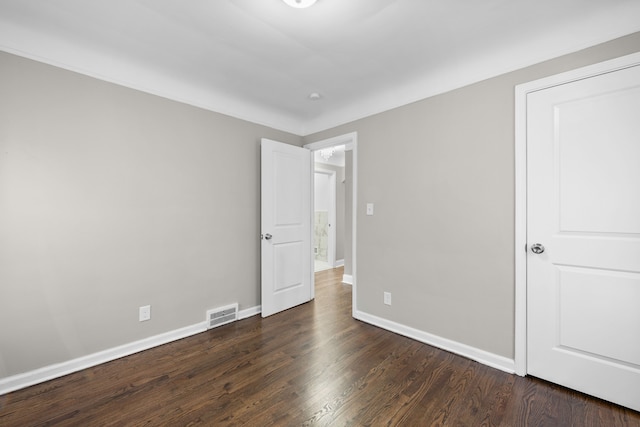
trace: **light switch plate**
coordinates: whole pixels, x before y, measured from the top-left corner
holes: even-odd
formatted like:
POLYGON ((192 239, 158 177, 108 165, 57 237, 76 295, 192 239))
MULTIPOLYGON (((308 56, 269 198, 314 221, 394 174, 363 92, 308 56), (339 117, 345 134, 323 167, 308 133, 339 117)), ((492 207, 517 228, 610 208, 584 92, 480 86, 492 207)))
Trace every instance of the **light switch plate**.
POLYGON ((370 216, 374 215, 374 204, 372 203, 367 203, 366 206, 366 215, 370 216))
POLYGON ((384 292, 384 304, 387 305, 391 305, 391 293, 389 292, 384 292))

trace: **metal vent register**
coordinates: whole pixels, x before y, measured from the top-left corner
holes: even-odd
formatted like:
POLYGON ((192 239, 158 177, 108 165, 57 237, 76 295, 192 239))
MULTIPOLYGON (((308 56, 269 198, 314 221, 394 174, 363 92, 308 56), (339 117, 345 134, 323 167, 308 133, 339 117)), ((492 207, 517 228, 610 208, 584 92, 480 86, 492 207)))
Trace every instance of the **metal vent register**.
POLYGON ((207 329, 211 329, 220 326, 237 320, 238 314, 238 304, 236 303, 231 305, 210 310, 207 311, 207 329))

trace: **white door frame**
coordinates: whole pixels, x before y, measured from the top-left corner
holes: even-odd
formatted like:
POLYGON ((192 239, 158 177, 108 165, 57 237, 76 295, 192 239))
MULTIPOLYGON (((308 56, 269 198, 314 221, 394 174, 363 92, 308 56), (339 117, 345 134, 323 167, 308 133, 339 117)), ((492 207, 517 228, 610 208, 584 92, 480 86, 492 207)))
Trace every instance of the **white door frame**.
MULTIPOLYGON (((329 185, 328 195, 329 199, 328 221, 330 225, 328 231, 328 242, 327 263, 333 268, 335 268, 336 259, 335 255, 336 251, 336 205, 336 171, 319 168, 314 169, 314 180, 315 178, 315 174, 319 174, 328 175, 329 185)), ((315 212, 315 203, 312 203, 312 212, 315 212)), ((315 202, 315 193, 312 201, 315 202)), ((312 226, 312 232, 314 227, 312 226)))
MULTIPOLYGON (((314 152, 321 149, 341 145, 345 145, 347 150, 352 150, 352 277, 353 281, 352 286, 352 314, 357 311, 356 299, 357 291, 357 258, 356 256, 357 248, 357 157, 357 132, 350 133, 311 143, 302 146, 314 152)), ((315 284, 312 276, 311 295, 313 300, 315 296, 315 284)), ((311 199, 313 203, 313 182, 312 180, 311 193, 311 199)), ((314 160, 312 155, 311 160, 312 164, 311 173, 314 173, 313 166, 314 160)), ((313 263, 313 254, 311 250, 309 256, 313 263)), ((310 218, 311 222, 313 225, 313 218, 310 218)))
POLYGON ((515 338, 514 361, 515 373, 521 376, 527 375, 527 254, 526 250, 527 234, 527 94, 533 92, 610 72, 619 70, 633 66, 640 65, 640 52, 599 63, 516 86, 515 91, 515 338))

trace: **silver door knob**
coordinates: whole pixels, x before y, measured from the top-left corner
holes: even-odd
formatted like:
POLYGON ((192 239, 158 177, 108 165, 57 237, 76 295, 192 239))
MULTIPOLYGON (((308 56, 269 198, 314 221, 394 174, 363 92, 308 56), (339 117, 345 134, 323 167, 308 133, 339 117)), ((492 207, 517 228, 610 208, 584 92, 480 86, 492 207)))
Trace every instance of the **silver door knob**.
POLYGON ((265 239, 267 240, 271 240, 273 236, 272 235, 267 233, 266 235, 265 233, 265 239))
POLYGON ((544 246, 542 244, 538 243, 534 244, 531 247, 532 252, 536 254, 540 254, 544 252, 545 250, 544 246))

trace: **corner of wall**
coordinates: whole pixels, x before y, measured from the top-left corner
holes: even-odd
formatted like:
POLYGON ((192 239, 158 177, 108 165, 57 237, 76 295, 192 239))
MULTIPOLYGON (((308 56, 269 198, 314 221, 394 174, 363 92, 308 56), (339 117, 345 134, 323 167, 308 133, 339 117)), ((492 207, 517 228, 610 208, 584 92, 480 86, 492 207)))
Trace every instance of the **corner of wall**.
POLYGON ((373 315, 360 311, 354 311, 353 316, 357 319, 381 328, 407 337, 478 362, 482 364, 511 374, 515 374, 515 361, 511 359, 464 344, 435 335, 401 324, 373 315))

